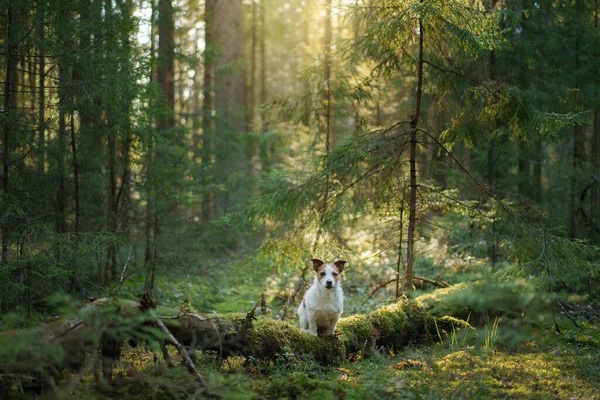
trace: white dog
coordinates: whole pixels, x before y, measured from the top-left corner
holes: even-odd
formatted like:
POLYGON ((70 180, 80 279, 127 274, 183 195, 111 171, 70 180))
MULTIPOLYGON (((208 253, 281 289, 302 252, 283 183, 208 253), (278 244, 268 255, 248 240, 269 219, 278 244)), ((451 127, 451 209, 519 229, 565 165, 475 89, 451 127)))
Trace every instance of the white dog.
POLYGON ((312 259, 314 271, 317 273, 313 284, 306 293, 298 309, 301 329, 305 332, 315 336, 319 334, 324 335, 332 335, 335 333, 336 325, 343 310, 343 293, 340 282, 340 278, 347 261, 339 260, 331 264, 327 264, 318 259, 312 259))

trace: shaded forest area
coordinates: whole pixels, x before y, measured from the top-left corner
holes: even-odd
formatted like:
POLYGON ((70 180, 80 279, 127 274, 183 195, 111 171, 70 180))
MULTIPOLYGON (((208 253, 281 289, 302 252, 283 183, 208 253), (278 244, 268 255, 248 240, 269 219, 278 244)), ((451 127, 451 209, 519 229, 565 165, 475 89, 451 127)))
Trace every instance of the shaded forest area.
POLYGON ((593 0, 0 0, 0 136, 2 152, 0 208, 0 397, 15 398, 367 398, 600 398, 600 3, 593 0), (335 336, 315 338, 299 331, 295 310, 314 277, 310 258, 349 261, 344 273, 345 308, 335 336))

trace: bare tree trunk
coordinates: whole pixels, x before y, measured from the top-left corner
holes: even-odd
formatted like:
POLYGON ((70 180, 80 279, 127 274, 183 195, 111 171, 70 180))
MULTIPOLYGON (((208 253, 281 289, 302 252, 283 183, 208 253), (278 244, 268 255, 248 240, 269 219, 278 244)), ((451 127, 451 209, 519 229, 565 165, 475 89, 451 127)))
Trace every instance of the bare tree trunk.
POLYGON ((405 186, 403 189, 401 204, 400 209, 399 238, 398 245, 398 256, 396 270, 396 280, 395 297, 397 301, 400 296, 401 291, 400 286, 400 274, 402 263, 402 248, 403 238, 404 216, 405 194, 405 186))
POLYGON ((416 169, 416 148, 417 144, 416 139, 417 132, 421 109, 423 77, 424 28, 421 17, 419 18, 419 44, 417 85, 415 110, 411 120, 410 143, 410 182, 409 205, 409 222, 407 242, 407 255, 406 278, 405 280, 406 290, 412 290, 413 286, 414 249, 414 240, 416 228, 416 215, 417 211, 416 206, 417 182, 416 169))
MULTIPOLYGON (((578 199, 579 195, 578 191, 579 181, 578 176, 582 158, 584 155, 584 143, 585 139, 582 125, 575 125, 573 129, 572 167, 570 183, 570 199, 568 221, 568 236, 571 238, 576 238, 580 236, 578 226, 579 219, 578 216, 578 210, 580 206, 578 199)), ((580 45, 581 27, 577 26, 575 40, 575 63, 573 72, 575 89, 579 89, 580 57, 580 45)), ((577 21, 580 18, 582 5, 581 0, 576 0, 575 5, 575 17, 577 21)))
POLYGON ((530 195, 529 191, 530 187, 529 176, 529 163, 527 151, 527 146, 523 139, 518 144, 518 166, 517 187, 519 195, 525 197, 529 197, 530 195))
POLYGON ((158 5, 158 25, 159 35, 157 75, 158 83, 162 90, 163 99, 166 110, 166 116, 159 118, 158 124, 159 128, 169 129, 175 126, 175 117, 174 113, 175 99, 174 70, 174 24, 172 0, 159 0, 158 5))
POLYGON ((215 101, 216 131, 219 137, 215 137, 216 159, 215 174, 217 182, 225 183, 226 191, 217 194, 217 209, 218 215, 223 215, 231 206, 239 204, 247 197, 249 191, 247 186, 240 182, 232 183, 229 178, 233 172, 248 171, 252 168, 247 156, 245 130, 244 104, 246 87, 245 80, 245 74, 239 61, 243 59, 243 17, 241 0, 219 0, 214 3, 213 9, 215 41, 220 47, 221 51, 216 61, 215 70, 215 101))
MULTIPOLYGON (((212 162, 212 152, 213 120, 212 116, 213 108, 214 61, 215 57, 214 28, 213 22, 214 16, 214 2, 218 0, 206 0, 204 17, 205 25, 205 40, 204 63, 202 118, 202 151, 201 155, 202 163, 202 180, 204 188, 208 186, 207 166, 212 162)), ((214 193, 210 192, 204 194, 202 201, 202 215, 205 221, 209 221, 213 214, 211 204, 211 199, 214 193)))
POLYGON ((38 174, 44 174, 45 170, 45 165, 46 145, 45 141, 46 137, 45 132, 45 76, 46 72, 45 61, 45 16, 44 3, 40 2, 38 6, 37 27, 39 65, 38 86, 39 84, 38 109, 38 151, 39 155, 38 160, 38 174))
POLYGON ((256 67, 257 29, 258 5, 256 0, 252 0, 251 44, 250 55, 251 60, 250 60, 249 83, 247 89, 247 108, 246 113, 247 117, 246 128, 249 131, 253 130, 255 103, 255 83, 256 67))
POLYGON ((336 141, 332 134, 331 128, 332 120, 332 109, 331 104, 332 100, 331 95, 331 55, 332 33, 332 0, 326 0, 325 32, 324 43, 324 68, 323 75, 325 91, 324 92, 325 110, 326 152, 328 155, 331 145, 336 141))
MULTIPOLYGON (((74 254, 77 254, 79 241, 80 225, 81 215, 79 181, 79 162, 77 156, 77 150, 74 119, 74 112, 71 110, 70 121, 71 144, 72 156, 72 161, 73 177, 75 208, 75 218, 73 232, 75 233, 74 244, 74 254)), ((77 275, 75 271, 72 271, 70 282, 71 290, 75 290, 77 275)), ((75 258, 72 263, 74 267, 78 264, 75 258)))
MULTIPOLYGON (((17 102, 17 90, 12 87, 17 85, 18 76, 17 73, 17 59, 14 51, 17 45, 16 34, 16 8, 15 0, 8 0, 7 34, 6 67, 4 87, 4 109, 7 115, 4 119, 3 128, 3 164, 2 187, 3 195, 6 196, 10 194, 10 187, 9 183, 11 149, 10 132, 13 128, 14 112, 16 112, 17 102)), ((9 259, 9 250, 10 232, 9 221, 2 223, 1 236, 1 261, 6 264, 9 259)))
MULTIPOLYGON (((151 186, 153 185, 152 177, 153 169, 152 167, 154 150, 153 141, 149 138, 146 150, 146 198, 145 221, 145 245, 144 262, 146 267, 149 268, 152 261, 152 216, 154 208, 154 191, 151 186)), ((149 80, 152 82, 156 80, 156 69, 155 65, 156 43, 155 37, 156 25, 156 16, 157 8, 154 0, 151 0, 151 12, 150 45, 150 50, 151 68, 149 80)))
MULTIPOLYGON (((266 24, 266 0, 260 0, 260 19, 261 27, 260 50, 260 61, 261 65, 260 78, 260 102, 262 107, 264 107, 267 101, 267 85, 266 42, 267 29, 266 24)), ((260 113, 261 123, 261 131, 263 135, 263 140, 261 140, 260 153, 261 157, 262 171, 269 172, 271 164, 268 140, 264 140, 264 135, 269 129, 265 111, 262 109, 260 113)))
MULTIPOLYGON (((596 106, 593 111, 593 128, 591 148, 592 160, 592 169, 593 183, 591 195, 590 220, 594 221, 597 217, 598 213, 600 213, 600 134, 600 107, 596 106)), ((600 26, 599 20, 600 16, 599 0, 594 0, 594 26, 597 32, 600 26)), ((600 69, 596 62, 596 84, 599 92, 598 94, 600 97, 600 69)), ((596 244, 600 238, 600 235, 596 234, 595 237, 596 244)))
POLYGON ((542 138, 536 138, 534 143, 535 149, 535 158, 533 168, 532 191, 533 198, 538 205, 540 205, 542 201, 542 171, 543 151, 542 138))

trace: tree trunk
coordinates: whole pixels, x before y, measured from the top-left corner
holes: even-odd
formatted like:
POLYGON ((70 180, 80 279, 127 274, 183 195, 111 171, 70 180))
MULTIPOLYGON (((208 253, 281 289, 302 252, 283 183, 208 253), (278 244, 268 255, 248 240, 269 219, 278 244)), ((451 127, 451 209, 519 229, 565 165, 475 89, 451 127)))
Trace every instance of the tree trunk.
POLYGON ((159 128, 168 129, 175 126, 174 114, 175 98, 174 71, 174 59, 175 55, 174 50, 174 24, 172 0, 159 0, 158 5, 158 25, 159 37, 157 67, 157 73, 158 83, 162 92, 162 99, 166 114, 160 117, 157 122, 159 128))
MULTIPOLYGON (((266 8, 265 4, 266 0, 260 0, 260 22, 261 26, 260 49, 260 62, 261 66, 260 77, 260 99, 261 107, 265 107, 267 100, 267 83, 266 44, 266 36, 268 30, 266 24, 266 8)), ((260 158, 263 172, 269 172, 271 164, 271 155, 269 149, 269 141, 264 137, 269 128, 266 113, 262 108, 260 114, 262 139, 260 143, 260 158)))
MULTIPOLYGON (((596 106, 593 111, 593 128, 591 148, 592 160, 592 175, 593 183, 591 195, 590 220, 595 221, 600 213, 600 129, 600 107, 596 106)), ((598 0, 594 0, 594 26, 597 32, 600 27, 600 13, 599 2, 598 0)), ((600 97, 600 68, 598 68, 598 63, 596 63, 596 72, 595 76, 596 78, 597 96, 600 97)), ((594 234, 594 242, 599 244, 600 238, 600 234, 594 234)))
MULTIPOLYGON (((212 163, 213 149, 213 143, 212 138, 214 133, 213 128, 213 120, 212 116, 214 101, 213 103, 214 77, 214 62, 216 49, 214 39, 214 4, 216 0, 206 0, 204 17, 205 25, 205 40, 204 63, 202 118, 202 150, 201 154, 202 164, 202 181, 203 187, 207 187, 209 182, 207 168, 212 163)), ((211 200, 214 195, 213 192, 205 192, 202 201, 202 216, 205 221, 209 221, 214 213, 212 209, 211 200)))
POLYGON ((528 157, 527 146, 524 140, 520 140, 518 144, 518 166, 517 187, 519 195, 523 197, 530 197, 529 166, 529 162, 528 157))
MULTIPOLYGON (((584 156, 585 147, 585 139, 582 125, 575 125, 573 129, 572 166, 570 182, 570 199, 568 221, 568 235, 571 239, 580 237, 579 228, 579 207, 581 206, 579 202, 579 181, 578 177, 582 160, 584 156)), ((574 86, 577 91, 579 88, 579 77, 581 65, 580 64, 580 44, 581 28, 579 24, 576 28, 575 45, 575 56, 573 76, 574 76, 574 86)), ((582 4, 581 0, 575 0, 575 20, 580 21, 582 4)))
POLYGON ((44 2, 40 2, 38 6, 37 14, 37 31, 38 47, 39 65, 38 70, 39 72, 38 79, 39 92, 38 101, 38 155, 39 153, 37 173, 41 175, 45 173, 46 140, 45 129, 45 76, 46 72, 45 61, 45 17, 44 2))
POLYGON ((246 114, 247 116, 246 127, 247 132, 253 131, 255 103, 255 86, 256 64, 257 32, 257 27, 258 7, 257 0, 252 0, 251 44, 250 53, 250 62, 249 81, 247 89, 247 105, 246 114))
POLYGON ((244 105, 246 85, 244 72, 240 62, 243 58, 243 23, 242 0, 219 0, 214 2, 213 7, 215 42, 221 50, 216 60, 215 71, 215 102, 216 134, 215 139, 216 155, 215 180, 220 183, 224 183, 226 190, 217 194, 217 212, 219 216, 225 214, 231 206, 241 204, 248 196, 248 187, 241 182, 232 183, 229 179, 233 173, 250 170, 250 164, 247 155, 247 139, 244 134, 245 128, 245 120, 244 105))
MULTIPOLYGON (((14 113, 16 112, 17 104, 17 91, 16 87, 18 78, 17 72, 17 59, 15 52, 18 40, 16 31, 17 7, 14 0, 9 0, 8 4, 6 52, 6 67, 4 87, 4 109, 6 113, 3 125, 3 149, 2 158, 3 162, 2 187, 3 195, 7 197, 10 193, 10 167, 11 149, 10 134, 13 127, 14 113)), ((10 221, 7 220, 2 222, 1 237, 1 259, 2 263, 8 263, 9 259, 10 221)))
POLYGON ((416 202, 417 187, 416 164, 416 138, 421 108, 423 76, 424 27, 421 18, 419 18, 419 44, 416 99, 415 111, 411 120, 410 141, 410 183, 409 206, 409 222, 407 242, 407 255, 406 278, 405 280, 406 290, 412 290, 413 286, 414 249, 414 242, 416 227, 416 215, 417 211, 416 202))
POLYGON ((532 187, 532 192, 534 201, 540 206, 543 198, 542 177, 542 163, 544 158, 543 155, 543 148, 542 139, 539 137, 537 137, 534 142, 535 150, 535 156, 533 168, 532 187))
MULTIPOLYGON (((146 193, 145 222, 144 226, 145 232, 145 242, 144 263, 146 268, 150 269, 152 258, 152 217, 154 206, 154 191, 152 188, 153 183, 152 178, 153 169, 152 167, 154 151, 153 140, 148 136, 146 148, 146 193)), ((149 80, 152 82, 156 81, 156 69, 155 65, 156 43, 155 37, 156 25, 156 16, 157 8, 154 0, 151 0, 150 35, 150 51, 151 67, 149 80)))

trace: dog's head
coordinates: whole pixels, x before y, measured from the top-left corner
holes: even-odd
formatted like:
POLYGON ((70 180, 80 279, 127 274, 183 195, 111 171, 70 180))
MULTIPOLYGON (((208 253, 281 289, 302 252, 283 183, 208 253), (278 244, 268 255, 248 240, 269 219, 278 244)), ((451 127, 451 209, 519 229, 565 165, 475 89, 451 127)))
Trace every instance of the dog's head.
POLYGON ((316 273, 319 285, 327 289, 331 289, 335 288, 338 284, 340 279, 341 273, 343 272, 346 261, 342 260, 335 261, 333 264, 327 264, 322 261, 318 259, 312 259, 313 267, 316 273))

